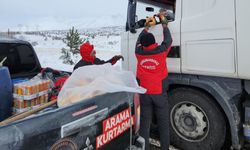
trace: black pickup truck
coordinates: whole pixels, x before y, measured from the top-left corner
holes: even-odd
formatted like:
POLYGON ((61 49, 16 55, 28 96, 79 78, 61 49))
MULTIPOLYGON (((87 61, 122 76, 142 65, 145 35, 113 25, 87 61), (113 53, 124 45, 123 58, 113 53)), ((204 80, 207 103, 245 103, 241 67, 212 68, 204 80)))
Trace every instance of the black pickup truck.
MULTIPOLYGON (((0 150, 49 150, 91 150, 98 149, 113 150, 136 149, 143 149, 144 145, 143 139, 138 136, 140 107, 138 94, 123 92, 119 92, 117 93, 111 93, 95 97, 75 104, 67 107, 59 108, 56 105, 49 108, 36 114, 15 122, 0 127, 0 150)), ((0 63, 4 58, 3 66, 8 67, 10 74, 12 80, 18 78, 31 78, 38 74, 42 69, 36 54, 30 43, 24 41, 9 39, 0 39, 0 63)), ((0 96, 0 105, 5 100, 0 96)))

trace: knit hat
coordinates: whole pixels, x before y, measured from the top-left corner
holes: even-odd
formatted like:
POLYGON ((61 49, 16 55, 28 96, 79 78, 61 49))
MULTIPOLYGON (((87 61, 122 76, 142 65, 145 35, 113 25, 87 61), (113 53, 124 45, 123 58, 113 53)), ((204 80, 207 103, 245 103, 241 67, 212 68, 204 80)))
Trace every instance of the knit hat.
POLYGON ((140 41, 141 45, 146 47, 155 43, 155 38, 153 34, 151 33, 146 33, 142 35, 140 39, 140 41))
POLYGON ((88 42, 83 43, 80 47, 80 54, 82 57, 82 58, 84 61, 93 62, 95 58, 94 56, 91 56, 91 54, 94 48, 95 47, 88 42))

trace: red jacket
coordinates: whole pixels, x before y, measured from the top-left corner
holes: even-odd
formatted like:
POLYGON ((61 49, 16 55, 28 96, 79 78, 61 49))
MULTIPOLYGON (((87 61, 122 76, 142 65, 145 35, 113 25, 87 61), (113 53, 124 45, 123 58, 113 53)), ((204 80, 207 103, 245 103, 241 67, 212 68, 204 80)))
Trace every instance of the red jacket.
POLYGON ((140 46, 139 40, 140 41, 141 34, 145 34, 146 30, 143 30, 139 36, 137 42, 135 54, 136 54, 137 62, 137 78, 140 85, 141 86, 147 89, 146 95, 147 94, 160 94, 164 92, 166 92, 167 82, 166 84, 166 79, 168 75, 168 71, 166 61, 167 56, 171 48, 172 40, 171 35, 169 30, 166 26, 163 30, 164 39, 161 45, 158 45, 157 43, 150 45, 147 47, 140 46))

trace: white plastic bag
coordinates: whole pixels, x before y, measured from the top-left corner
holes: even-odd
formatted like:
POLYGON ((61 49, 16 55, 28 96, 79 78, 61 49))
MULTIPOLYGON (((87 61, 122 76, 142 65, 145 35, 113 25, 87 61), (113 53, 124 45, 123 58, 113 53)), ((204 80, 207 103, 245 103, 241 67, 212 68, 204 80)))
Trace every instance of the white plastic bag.
POLYGON ((76 102, 84 100, 95 96, 100 95, 107 93, 121 92, 122 91, 138 93, 146 93, 146 89, 143 88, 138 85, 135 77, 133 73, 129 71, 123 71, 118 68, 111 66, 111 64, 105 64, 103 65, 93 65, 81 67, 75 70, 72 74, 67 80, 59 93, 57 102, 59 107, 67 106, 76 102))

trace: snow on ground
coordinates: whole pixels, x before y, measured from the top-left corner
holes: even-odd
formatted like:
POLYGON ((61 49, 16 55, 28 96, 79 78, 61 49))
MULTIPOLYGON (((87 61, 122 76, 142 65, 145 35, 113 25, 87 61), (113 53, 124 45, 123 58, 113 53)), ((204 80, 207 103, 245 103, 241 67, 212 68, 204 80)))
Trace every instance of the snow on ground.
MULTIPOLYGON (((37 32, 23 33, 15 35, 15 38, 28 41, 32 44, 37 54, 42 67, 50 67, 56 69, 68 71, 73 71, 73 65, 64 64, 60 58, 61 54, 61 48, 67 48, 65 43, 61 40, 66 37, 67 30, 59 30, 57 31, 49 31, 37 32)), ((96 50, 96 56, 103 60, 107 60, 116 55, 121 55, 120 41, 121 42, 120 34, 124 29, 120 27, 110 27, 112 28, 92 29, 84 29, 79 31, 81 38, 87 40, 94 45, 94 49, 96 50)), ((75 57, 75 62, 77 62, 81 59, 80 55, 75 57)), ((115 66, 121 66, 120 60, 115 66)))

